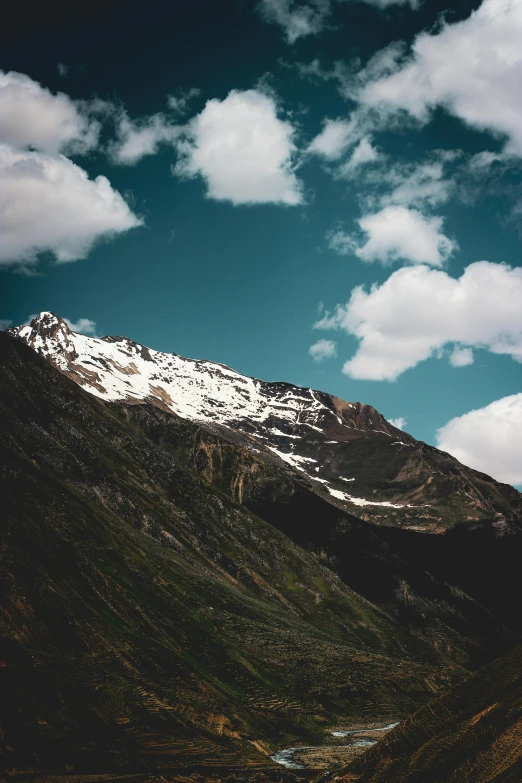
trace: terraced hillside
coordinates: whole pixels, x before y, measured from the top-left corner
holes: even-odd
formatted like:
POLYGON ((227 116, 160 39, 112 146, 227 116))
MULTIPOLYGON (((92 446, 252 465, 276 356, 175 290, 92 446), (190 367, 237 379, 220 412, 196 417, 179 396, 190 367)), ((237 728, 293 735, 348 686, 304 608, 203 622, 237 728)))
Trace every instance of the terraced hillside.
POLYGON ((493 783, 519 783, 522 779, 522 648, 518 647, 507 656, 497 660, 422 708, 396 728, 378 744, 353 763, 348 771, 333 778, 339 782, 378 783, 493 783))

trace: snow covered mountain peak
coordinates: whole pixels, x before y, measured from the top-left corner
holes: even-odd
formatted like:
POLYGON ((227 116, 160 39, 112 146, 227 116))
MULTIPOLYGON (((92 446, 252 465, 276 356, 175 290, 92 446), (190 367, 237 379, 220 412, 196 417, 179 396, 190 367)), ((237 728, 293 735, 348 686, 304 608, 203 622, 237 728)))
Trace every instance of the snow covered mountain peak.
POLYGON ((327 394, 281 382, 265 382, 238 373, 225 365, 209 361, 188 359, 175 354, 155 351, 126 338, 113 336, 98 338, 73 332, 64 320, 49 312, 42 312, 27 325, 14 328, 9 331, 41 354, 52 364, 91 393, 105 400, 132 403, 150 402, 184 418, 232 427, 265 439, 271 431, 280 430, 272 434, 291 439, 300 437, 314 430, 322 434, 345 438, 353 434, 350 430, 371 430, 394 436, 398 432, 375 409, 360 403, 347 403, 327 394))
POLYGON ((99 338, 74 332, 63 318, 44 311, 27 324, 7 330, 45 358, 53 366, 84 389, 104 401, 132 405, 149 404, 192 421, 255 452, 260 459, 297 471, 315 492, 339 507, 380 524, 405 526, 420 530, 440 531, 456 523, 485 519, 520 523, 520 494, 466 468, 451 457, 395 428, 371 406, 356 402, 347 402, 326 393, 281 382, 267 382, 241 374, 222 364, 156 351, 124 337, 110 336, 99 338))

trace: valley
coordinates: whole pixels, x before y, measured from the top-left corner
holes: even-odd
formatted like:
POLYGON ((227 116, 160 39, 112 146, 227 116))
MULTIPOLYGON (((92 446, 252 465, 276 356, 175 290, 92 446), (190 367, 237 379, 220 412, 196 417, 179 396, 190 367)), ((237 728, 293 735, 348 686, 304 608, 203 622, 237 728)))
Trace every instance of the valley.
MULTIPOLYGON (((156 399, 103 399, 35 347, 13 334, 0 334, 1 364, 0 443, 4 513, 2 527, 0 661, 2 752, 10 780, 58 781, 125 780, 295 782, 349 769, 389 742, 423 706, 452 693, 475 671, 522 643, 522 623, 505 598, 521 591, 518 563, 522 554, 518 493, 454 463, 455 476, 473 475, 474 488, 489 487, 482 495, 486 515, 440 528, 360 518, 304 472, 277 455, 243 425, 187 418, 156 399), (277 763, 282 751, 298 768, 277 763), (505 508, 502 525, 495 508, 505 508)), ((373 426, 360 406, 357 420, 341 425, 360 456, 366 438, 396 438, 369 430, 352 441, 347 430, 373 426)), ((452 457, 435 455, 431 464, 445 466, 452 457)), ((382 474, 374 461, 374 481, 382 474)), ((324 454, 324 465, 336 462, 324 454)))

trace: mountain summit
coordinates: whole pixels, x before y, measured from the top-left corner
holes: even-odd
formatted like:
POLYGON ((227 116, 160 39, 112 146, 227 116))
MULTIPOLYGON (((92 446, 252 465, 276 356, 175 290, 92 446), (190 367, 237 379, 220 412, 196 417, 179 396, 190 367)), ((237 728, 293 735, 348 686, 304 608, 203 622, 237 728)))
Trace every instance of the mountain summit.
POLYGON ((522 496, 513 488, 460 464, 457 460, 397 429, 371 406, 358 402, 346 402, 327 393, 280 382, 267 382, 239 374, 223 364, 186 358, 153 350, 122 336, 93 337, 73 332, 65 321, 51 312, 42 312, 28 324, 8 331, 40 354, 52 365, 87 391, 103 400, 138 405, 147 402, 234 440, 268 461, 282 463, 308 481, 315 492, 341 508, 375 523, 437 533, 461 523, 493 522, 500 532, 522 525, 522 496))

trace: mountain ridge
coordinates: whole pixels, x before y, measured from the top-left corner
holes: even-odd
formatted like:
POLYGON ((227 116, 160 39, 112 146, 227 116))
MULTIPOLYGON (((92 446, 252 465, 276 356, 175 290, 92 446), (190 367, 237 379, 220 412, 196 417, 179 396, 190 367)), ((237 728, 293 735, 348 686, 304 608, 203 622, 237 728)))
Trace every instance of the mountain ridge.
POLYGON ((226 365, 154 351, 127 338, 110 336, 97 338, 76 334, 59 316, 44 312, 34 318, 29 325, 11 328, 9 333, 27 344, 84 389, 102 399, 137 405, 149 402, 166 411, 243 439, 243 444, 270 460, 274 459, 299 472, 320 495, 336 506, 375 523, 438 533, 460 523, 474 524, 487 520, 501 533, 522 525, 522 495, 513 488, 460 464, 456 459, 394 427, 376 409, 364 403, 347 402, 327 393, 283 382, 266 382, 237 373, 226 365))

